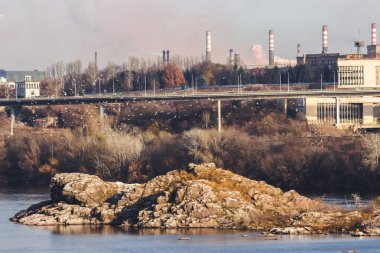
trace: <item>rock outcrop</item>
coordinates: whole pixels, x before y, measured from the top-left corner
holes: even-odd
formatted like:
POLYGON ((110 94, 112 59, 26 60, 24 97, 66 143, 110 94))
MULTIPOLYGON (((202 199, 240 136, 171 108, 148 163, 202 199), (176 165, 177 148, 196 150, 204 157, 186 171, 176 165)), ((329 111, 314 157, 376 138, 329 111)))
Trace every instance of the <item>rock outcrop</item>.
POLYGON ((50 225, 112 225, 143 228, 235 228, 244 229, 267 230, 277 234, 303 234, 349 231, 359 227, 364 234, 379 235, 380 221, 380 210, 364 217, 361 213, 355 212, 346 213, 335 211, 321 202, 304 197, 294 191, 284 192, 263 182, 254 181, 218 168, 213 164, 194 165, 190 164, 187 170, 169 172, 165 175, 157 177, 144 184, 125 184, 118 182, 104 182, 96 176, 80 174, 58 174, 51 180, 51 200, 33 206, 16 214, 11 221, 23 224, 43 226, 50 225))

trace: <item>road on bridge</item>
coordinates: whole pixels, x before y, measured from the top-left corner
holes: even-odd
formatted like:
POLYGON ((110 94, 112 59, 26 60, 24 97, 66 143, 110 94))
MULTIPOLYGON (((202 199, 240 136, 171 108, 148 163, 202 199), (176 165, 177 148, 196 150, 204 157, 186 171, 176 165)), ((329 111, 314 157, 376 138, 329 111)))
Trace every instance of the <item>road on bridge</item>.
POLYGON ((50 105, 88 104, 96 104, 119 103, 131 102, 154 101, 180 101, 203 100, 257 100, 264 99, 268 100, 273 99, 300 98, 325 97, 346 97, 369 96, 380 96, 380 90, 340 90, 334 91, 328 90, 320 91, 315 90, 311 91, 271 91, 249 92, 213 92, 191 93, 183 93, 183 92, 159 94, 138 94, 134 93, 130 94, 126 93, 120 94, 108 94, 85 96, 68 96, 55 98, 53 97, 37 97, 25 99, 0 99, 0 106, 27 106, 50 105))

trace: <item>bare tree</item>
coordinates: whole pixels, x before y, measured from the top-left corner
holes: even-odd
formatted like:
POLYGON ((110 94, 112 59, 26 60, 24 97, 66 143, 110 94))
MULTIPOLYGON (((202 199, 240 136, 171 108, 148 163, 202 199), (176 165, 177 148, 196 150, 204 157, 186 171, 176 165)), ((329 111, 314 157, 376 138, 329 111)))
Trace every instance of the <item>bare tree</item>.
POLYGON ((115 78, 118 71, 118 66, 116 64, 109 62, 107 66, 104 71, 104 75, 106 82, 112 81, 112 92, 116 91, 115 90, 115 78))
POLYGON ((64 83, 65 66, 62 60, 58 62, 53 64, 47 68, 47 75, 54 83, 56 87, 56 96, 58 96, 63 87, 64 83))
POLYGON ((378 168, 379 164, 380 154, 380 138, 379 134, 369 133, 362 136, 362 140, 364 145, 363 162, 364 165, 370 167, 368 168, 374 169, 378 168))
POLYGON ((77 61, 73 61, 66 64, 66 75, 69 82, 70 87, 68 87, 66 92, 70 90, 74 89, 74 93, 76 96, 77 92, 77 87, 80 87, 81 82, 82 64, 80 60, 75 60, 77 61))
POLYGON ((209 111, 205 111, 203 112, 202 113, 202 120, 205 126, 205 129, 208 129, 211 122, 211 113, 209 111))
POLYGON ((98 70, 96 65, 95 62, 90 62, 88 65, 88 67, 86 71, 86 72, 89 77, 90 81, 93 86, 93 90, 94 88, 95 87, 98 75, 98 70))
POLYGON ((140 62, 138 58, 136 57, 130 57, 129 60, 129 70, 134 71, 138 71, 140 68, 140 62))
POLYGON ((122 170, 128 167, 131 162, 138 160, 143 149, 144 145, 143 138, 140 136, 136 136, 132 135, 119 131, 115 131, 111 129, 107 129, 104 133, 106 140, 106 147, 108 155, 108 160, 112 161, 113 165, 113 170, 117 173, 119 178, 120 178, 122 170))

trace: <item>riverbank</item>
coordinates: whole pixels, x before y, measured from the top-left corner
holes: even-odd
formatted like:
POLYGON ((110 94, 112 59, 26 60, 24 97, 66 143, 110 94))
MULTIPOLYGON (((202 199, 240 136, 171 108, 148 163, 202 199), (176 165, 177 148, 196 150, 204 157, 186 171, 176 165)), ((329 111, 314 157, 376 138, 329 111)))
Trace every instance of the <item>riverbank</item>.
POLYGON ((111 225, 129 228, 158 228, 162 229, 193 228, 245 229, 259 231, 266 231, 278 234, 298 234, 361 233, 357 235, 380 235, 380 208, 375 204, 365 209, 350 211, 340 210, 335 207, 329 206, 320 201, 313 200, 300 195, 294 191, 284 192, 263 182, 254 181, 218 168, 213 164, 196 165, 192 164, 185 170, 169 172, 165 175, 157 177, 144 184, 129 184, 104 182, 95 176, 80 174, 58 174, 51 181, 51 200, 42 202, 16 214, 11 221, 27 225, 43 226, 58 225, 111 225))

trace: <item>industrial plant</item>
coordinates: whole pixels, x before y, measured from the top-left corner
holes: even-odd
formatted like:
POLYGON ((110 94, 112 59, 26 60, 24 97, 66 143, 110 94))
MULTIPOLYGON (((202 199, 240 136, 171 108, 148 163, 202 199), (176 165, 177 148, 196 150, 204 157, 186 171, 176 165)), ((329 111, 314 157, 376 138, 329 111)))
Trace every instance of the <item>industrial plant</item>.
MULTIPOLYGON (((337 75, 337 83, 334 82, 334 88, 341 89, 356 89, 371 88, 380 89, 380 46, 377 42, 377 26, 374 22, 371 26, 371 38, 370 45, 367 46, 367 54, 362 54, 361 49, 366 44, 362 41, 355 41, 354 45, 357 49, 357 54, 328 53, 328 30, 327 26, 323 26, 322 33, 322 54, 308 54, 297 57, 297 64, 306 64, 313 68, 322 68, 327 67, 337 75)), ((336 98, 328 98, 321 97, 317 98, 306 98, 306 118, 309 123, 316 124, 333 124, 339 127, 370 128, 380 128, 380 98, 376 97, 358 97, 336 98)), ((322 88, 322 80, 321 82, 321 90, 322 88)))

